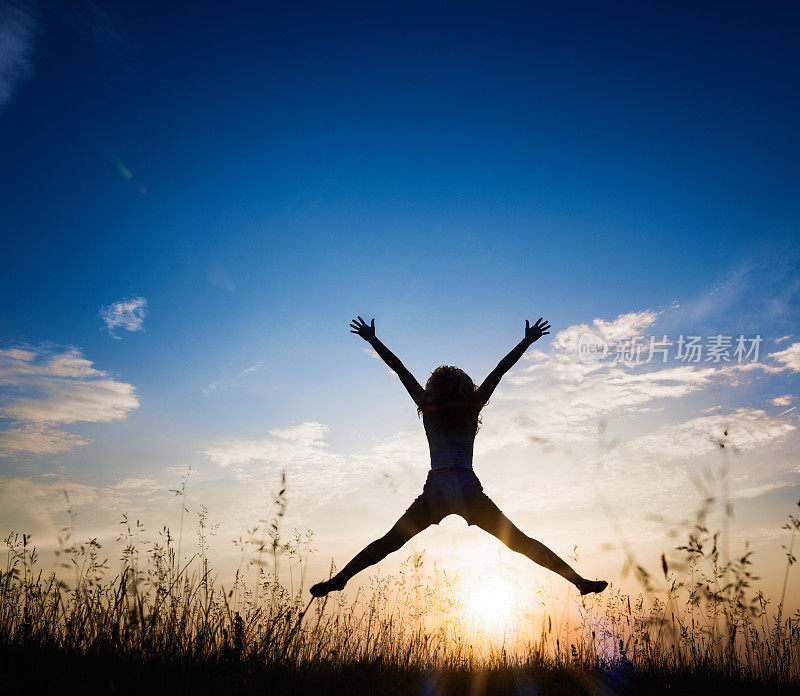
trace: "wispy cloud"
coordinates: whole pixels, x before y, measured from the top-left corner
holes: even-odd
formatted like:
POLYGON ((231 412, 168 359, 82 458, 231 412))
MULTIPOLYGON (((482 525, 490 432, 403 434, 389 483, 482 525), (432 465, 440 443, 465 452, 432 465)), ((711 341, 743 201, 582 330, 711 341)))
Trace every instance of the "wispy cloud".
POLYGON ((261 481, 274 478, 278 471, 285 470, 295 492, 294 497, 303 510, 311 511, 333 499, 350 495, 355 491, 384 486, 387 480, 403 479, 410 484, 403 487, 409 495, 425 478, 427 445, 422 431, 403 431, 379 441, 364 452, 346 454, 333 451, 326 440, 330 427, 311 420, 287 427, 270 430, 266 437, 237 439, 218 442, 204 449, 202 453, 221 467, 232 470, 237 478, 246 481, 261 481))
POLYGON ((589 332, 606 342, 612 351, 621 340, 652 329, 661 315, 659 311, 646 310, 621 315, 612 320, 595 319, 592 323, 570 326, 554 335, 550 351, 535 349, 527 354, 519 367, 511 372, 493 397, 491 425, 476 445, 481 452, 532 441, 544 444, 549 442, 568 443, 595 439, 598 419, 623 414, 643 414, 667 401, 677 401, 709 387, 717 381, 726 378, 723 369, 705 365, 668 364, 654 363, 636 366, 608 361, 585 364, 578 359, 578 343, 583 334, 589 332))
POLYGON ((363 351, 374 359, 380 362, 382 360, 381 359, 377 352, 374 350, 365 346, 361 346, 363 351))
POLYGON ((791 372, 800 372, 800 341, 789 346, 784 350, 773 353, 769 355, 770 359, 779 363, 781 370, 787 370, 791 372))
POLYGON ((114 328, 120 328, 126 331, 135 332, 143 329, 143 323, 147 313, 148 302, 143 296, 120 300, 100 309, 100 315, 113 338, 120 338, 114 334, 114 328))
POLYGON ((13 1, 0 4, 0 111, 12 101, 18 85, 33 74, 33 59, 36 38, 39 32, 39 25, 36 18, 36 10, 34 2, 13 1))
POLYGON ((97 369, 74 348, 59 353, 47 349, 14 349, 0 350, 0 386, 4 387, 0 400, 0 417, 12 421, 10 427, 0 432, 0 457, 15 452, 27 452, 42 455, 68 451, 78 446, 88 445, 90 441, 62 430, 56 426, 77 422, 110 422, 124 419, 130 411, 140 406, 133 385, 115 379, 97 369))
POLYGON ((223 375, 209 382, 206 386, 202 388, 202 392, 205 397, 210 397, 216 393, 245 388, 248 385, 258 381, 260 376, 257 374, 262 372, 264 368, 264 364, 259 362, 243 368, 236 368, 236 371, 229 370, 223 375))
POLYGON ((68 494, 71 507, 80 509, 81 524, 84 529, 91 529, 91 535, 114 539, 120 510, 140 516, 144 513, 160 513, 152 518, 163 521, 164 504, 172 497, 167 485, 150 478, 129 478, 113 485, 100 486, 72 481, 59 474, 47 474, 38 476, 12 476, 0 475, 0 525, 5 529, 24 529, 44 546, 53 544, 57 533, 65 518, 67 505, 64 492, 68 494))
POLYGON ((375 360, 379 362, 388 373, 392 375, 395 375, 394 371, 386 365, 376 351, 372 349, 362 345, 362 350, 368 355, 375 360))
POLYGON ((328 452, 324 437, 329 429, 327 425, 309 421, 285 428, 270 430, 267 437, 239 439, 217 443, 203 450, 203 454, 221 466, 242 470, 245 466, 256 462, 279 465, 298 463, 317 466, 333 463, 341 459, 328 452))
POLYGON ((0 432, 0 457, 7 456, 14 453, 30 453, 40 455, 56 454, 91 444, 90 441, 77 435, 43 425, 20 425, 0 432))
MULTIPOLYGON (((790 254, 771 258, 751 259, 725 271, 713 283, 706 291, 693 298, 674 306, 675 311, 669 313, 668 324, 679 322, 683 325, 708 327, 719 326, 721 322, 735 318, 737 324, 731 332, 740 330, 738 326, 754 325, 765 326, 765 322, 779 320, 781 326, 787 325, 792 315, 796 313, 800 299, 800 280, 796 272, 796 258, 790 254)), ((790 335, 777 340, 787 340, 790 335)))
POLYGON ((498 441, 508 445, 512 431, 521 437, 520 426, 527 425, 527 435, 564 441, 580 440, 588 434, 594 436, 594 430, 588 426, 599 418, 617 415, 643 414, 670 401, 679 402, 686 397, 725 385, 734 386, 747 380, 749 374, 775 374, 800 371, 800 343, 792 344, 784 350, 766 355, 761 362, 735 363, 624 363, 608 360, 584 364, 578 358, 578 344, 582 334, 591 333, 606 342, 612 354, 621 340, 654 330, 662 312, 645 310, 621 315, 612 320, 595 319, 592 323, 571 326, 557 333, 548 352, 533 350, 526 355, 520 367, 510 373, 493 399, 503 406, 506 435, 498 441))
POLYGON ((787 406, 791 404, 794 400, 794 396, 790 395, 783 395, 772 398, 770 401, 771 404, 777 406, 787 406))
POLYGON ((107 54, 119 60, 125 59, 129 56, 131 44, 129 33, 123 22, 118 17, 108 13, 101 3, 90 0, 73 0, 68 3, 61 4, 54 13, 56 17, 73 29, 87 42, 94 44, 107 54))
POLYGON ((719 413, 697 417, 678 423, 661 426, 647 434, 629 441, 614 451, 613 459, 622 462, 638 462, 665 461, 695 458, 725 448, 735 451, 753 450, 785 437, 797 430, 795 424, 769 415, 761 409, 747 408, 738 408, 729 413, 719 413))
POLYGON ((317 422, 309 421, 288 427, 270 430, 266 437, 238 439, 218 442, 204 449, 202 453, 218 465, 232 470, 237 478, 246 481, 258 481, 273 477, 279 470, 285 470, 300 492, 297 497, 305 509, 310 509, 326 501, 346 487, 358 486, 356 467, 347 464, 347 457, 330 451, 325 439, 329 426, 317 422))
POLYGON ((730 498, 735 499, 742 499, 755 498, 779 489, 796 485, 796 483, 785 481, 780 481, 749 488, 735 490, 730 494, 730 498))

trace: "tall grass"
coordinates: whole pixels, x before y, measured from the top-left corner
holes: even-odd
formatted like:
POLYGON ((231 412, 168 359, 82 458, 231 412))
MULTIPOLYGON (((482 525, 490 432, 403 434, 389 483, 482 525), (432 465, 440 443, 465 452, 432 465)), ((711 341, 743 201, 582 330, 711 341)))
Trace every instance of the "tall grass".
MULTIPOLYGON (((69 523, 59 538, 57 569, 45 574, 35 545, 27 534, 12 533, 5 539, 6 559, 0 580, 0 646, 11 654, 85 657, 142 664, 239 665, 249 674, 253 669, 290 674, 361 674, 369 666, 371 678, 389 680, 381 691, 405 693, 393 675, 410 675, 430 693, 458 692, 458 683, 474 694, 487 690, 487 673, 496 684, 528 684, 569 684, 580 690, 621 692, 644 679, 663 686, 681 682, 768 684, 774 689, 800 686, 800 612, 785 617, 782 597, 775 610, 755 586, 750 551, 729 560, 721 553, 719 532, 709 530, 707 519, 718 499, 707 496, 672 563, 663 555, 658 576, 635 563, 643 591, 634 597, 613 588, 587 602, 574 601, 578 622, 564 621, 547 601, 531 617, 518 616, 513 625, 495 634, 472 621, 464 607, 460 579, 437 570, 425 573, 421 556, 409 557, 395 576, 371 575, 369 586, 311 602, 306 587, 306 570, 313 545, 311 533, 282 537, 281 522, 286 503, 286 487, 283 479, 271 518, 254 526, 236 542, 242 556, 231 587, 222 587, 215 578, 208 555, 214 528, 203 505, 197 511, 197 552, 187 559, 178 550, 184 540, 164 527, 148 541, 141 525, 122 516, 119 539, 122 547, 119 572, 113 574, 97 540, 76 541, 68 497, 69 523)), ((800 517, 788 515, 786 590, 800 517)), ((183 526, 186 480, 178 491, 183 526)))

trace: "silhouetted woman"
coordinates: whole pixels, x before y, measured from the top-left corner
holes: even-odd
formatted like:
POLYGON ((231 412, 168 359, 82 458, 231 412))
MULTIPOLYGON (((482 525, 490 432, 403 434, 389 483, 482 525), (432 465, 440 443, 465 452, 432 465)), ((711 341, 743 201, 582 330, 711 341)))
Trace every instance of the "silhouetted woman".
POLYGON ((497 366, 477 389, 466 372, 451 366, 440 366, 433 371, 424 390, 396 356, 376 338, 374 320, 368 325, 360 316, 350 324, 352 333, 356 333, 370 344, 391 369, 395 371, 415 402, 422 417, 430 449, 431 465, 422 493, 384 536, 365 547, 335 576, 310 588, 311 595, 319 597, 335 590, 342 590, 353 576, 402 547, 408 540, 432 524, 437 524, 448 514, 459 514, 471 525, 475 525, 494 535, 510 548, 573 583, 581 594, 601 591, 607 587, 606 581, 590 581, 580 576, 568 564, 540 542, 525 535, 508 519, 485 493, 472 468, 473 445, 480 421, 480 412, 506 372, 515 364, 531 344, 549 332, 550 325, 541 318, 531 327, 525 321, 525 337, 497 366))

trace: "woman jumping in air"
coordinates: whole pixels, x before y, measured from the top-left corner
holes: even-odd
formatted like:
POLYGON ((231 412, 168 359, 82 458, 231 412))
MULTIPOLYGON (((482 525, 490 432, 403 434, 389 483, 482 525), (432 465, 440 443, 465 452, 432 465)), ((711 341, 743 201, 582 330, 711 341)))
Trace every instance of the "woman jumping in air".
POLYGON ((451 514, 461 515, 470 525, 476 525, 495 536, 511 549, 526 556, 536 563, 560 575, 575 585, 582 595, 605 590, 607 581, 592 581, 582 577, 551 550, 538 541, 527 536, 514 525, 485 493, 472 468, 473 445, 480 421, 480 413, 503 376, 519 359, 531 344, 549 332, 550 325, 541 318, 531 327, 525 321, 525 337, 497 366, 477 389, 467 374, 458 368, 444 365, 435 369, 423 389, 398 358, 376 338, 374 319, 368 325, 360 316, 350 324, 351 331, 366 340, 397 375, 412 397, 422 418, 430 449, 431 467, 422 492, 395 524, 384 536, 365 547, 335 576, 310 588, 311 595, 318 597, 342 589, 353 576, 400 548, 415 535, 451 514))

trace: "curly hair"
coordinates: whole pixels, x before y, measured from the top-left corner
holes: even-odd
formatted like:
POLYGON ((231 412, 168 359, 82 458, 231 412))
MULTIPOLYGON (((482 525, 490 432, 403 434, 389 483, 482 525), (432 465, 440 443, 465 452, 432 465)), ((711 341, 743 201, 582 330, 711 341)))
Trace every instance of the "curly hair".
POLYGON ((478 432, 481 422, 480 411, 483 405, 474 400, 474 393, 477 387, 469 376, 462 370, 454 366, 442 365, 434 370, 426 383, 424 399, 418 408, 418 416, 422 416, 424 425, 442 434, 458 433, 472 436, 478 432))

